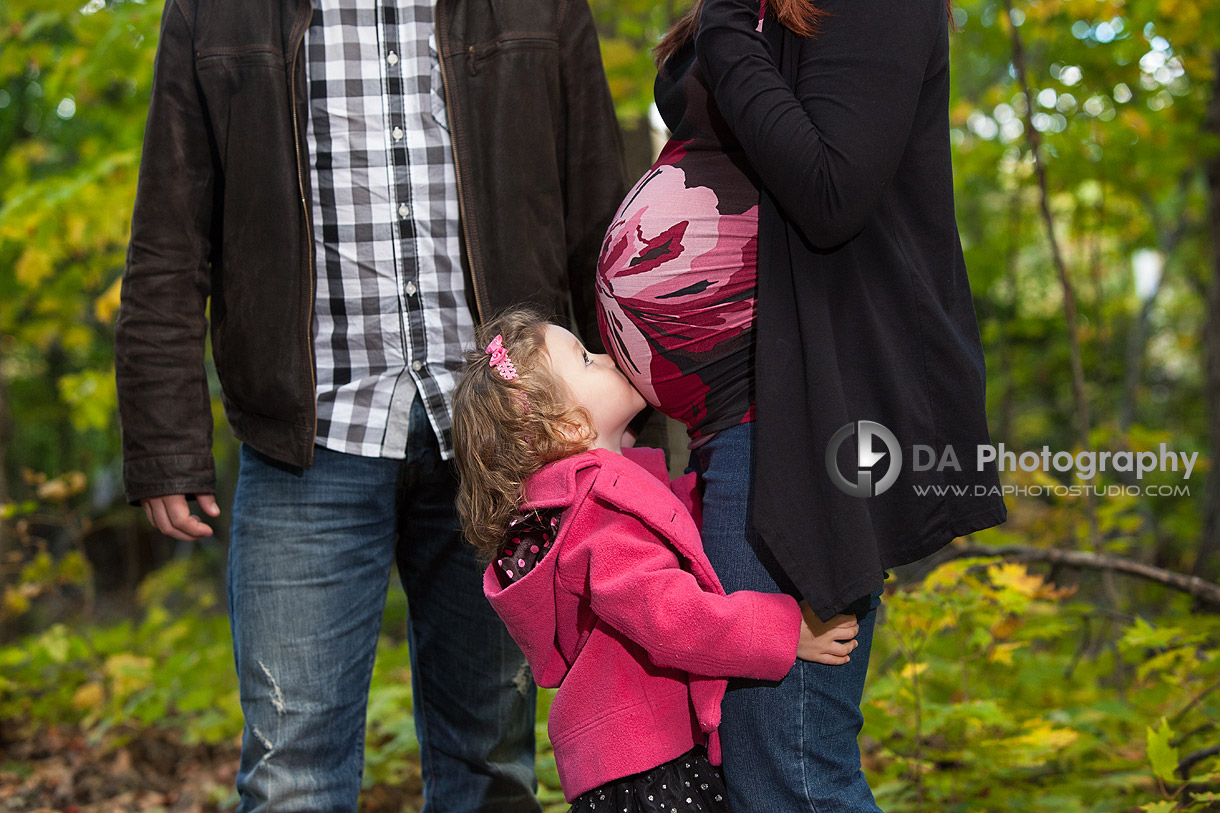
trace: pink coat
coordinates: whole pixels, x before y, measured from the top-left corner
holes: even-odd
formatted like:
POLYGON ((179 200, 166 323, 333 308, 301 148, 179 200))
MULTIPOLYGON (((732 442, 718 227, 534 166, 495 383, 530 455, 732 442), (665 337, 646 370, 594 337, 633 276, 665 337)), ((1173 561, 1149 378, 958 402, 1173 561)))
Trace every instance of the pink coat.
POLYGON ((525 576, 502 589, 493 565, 484 575, 484 592, 525 654, 539 686, 558 687, 548 726, 563 791, 568 801, 604 783, 655 767, 705 742, 712 761, 719 764, 720 703, 729 677, 781 680, 794 664, 801 617, 796 600, 787 595, 739 592, 726 596, 702 549, 698 528, 692 516, 694 475, 677 479, 671 492, 660 450, 627 450, 633 459, 597 449, 546 466, 527 481, 522 509, 564 508, 553 548, 525 576))

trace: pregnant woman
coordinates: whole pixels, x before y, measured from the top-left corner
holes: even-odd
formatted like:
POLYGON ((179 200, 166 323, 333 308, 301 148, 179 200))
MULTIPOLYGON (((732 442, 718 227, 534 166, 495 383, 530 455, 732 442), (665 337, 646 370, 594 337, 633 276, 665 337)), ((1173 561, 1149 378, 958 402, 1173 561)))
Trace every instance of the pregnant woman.
POLYGON ((697 0, 658 46, 657 105, 673 135, 655 164, 628 194, 606 236, 599 267, 599 323, 608 350, 653 406, 688 426, 693 465, 705 482, 703 544, 725 588, 785 592, 805 598, 824 621, 844 611, 860 618, 859 645, 846 667, 799 663, 779 685, 740 682, 725 695, 721 728, 726 779, 733 808, 745 811, 878 811, 860 766, 861 699, 884 569, 919 559, 961 535, 998 524, 1006 517, 994 468, 975 470, 974 448, 988 442, 983 356, 954 216, 948 118, 948 16, 944 0, 815 0, 697 0), (915 444, 953 450, 965 465, 921 472, 903 464, 915 444))

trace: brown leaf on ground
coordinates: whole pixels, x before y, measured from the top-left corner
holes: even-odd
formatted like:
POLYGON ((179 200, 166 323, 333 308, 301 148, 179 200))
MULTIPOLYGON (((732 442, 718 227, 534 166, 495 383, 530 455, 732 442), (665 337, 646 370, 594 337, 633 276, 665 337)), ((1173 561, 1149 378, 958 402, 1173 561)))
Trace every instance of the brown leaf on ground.
MULTIPOLYGON (((34 811, 38 813, 136 813, 140 811, 163 811, 167 813, 225 813, 235 808, 234 781, 241 751, 237 743, 217 746, 185 744, 174 731, 151 729, 113 732, 104 743, 92 745, 80 731, 59 726, 27 731, 10 722, 0 721, 0 813, 34 811)), ((404 813, 423 807, 418 771, 411 771, 413 779, 406 788, 375 786, 362 793, 359 809, 365 813, 404 813)))

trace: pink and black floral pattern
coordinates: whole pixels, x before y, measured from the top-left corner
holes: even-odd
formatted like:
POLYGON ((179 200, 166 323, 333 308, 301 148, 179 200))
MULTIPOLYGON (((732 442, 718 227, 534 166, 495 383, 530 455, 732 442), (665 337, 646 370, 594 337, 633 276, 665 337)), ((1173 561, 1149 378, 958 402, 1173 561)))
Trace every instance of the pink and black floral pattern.
POLYGON ((753 418, 752 353, 757 263, 758 191, 735 141, 719 119, 692 54, 680 52, 670 61, 680 63, 657 80, 657 97, 663 113, 672 113, 674 135, 650 170, 635 184, 616 214, 603 243, 598 274, 599 323, 604 342, 621 369, 654 407, 684 423, 695 438, 753 418))

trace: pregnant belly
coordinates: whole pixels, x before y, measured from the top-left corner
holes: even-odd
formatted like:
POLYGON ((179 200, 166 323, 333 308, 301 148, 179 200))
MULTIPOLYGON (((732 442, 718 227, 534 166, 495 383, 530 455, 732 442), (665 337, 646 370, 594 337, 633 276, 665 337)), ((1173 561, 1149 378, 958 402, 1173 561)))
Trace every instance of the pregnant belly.
POLYGON ((750 406, 750 348, 754 323, 758 220, 757 204, 741 213, 725 215, 718 210, 716 192, 705 186, 689 186, 684 169, 665 162, 665 156, 633 187, 610 226, 600 256, 597 281, 599 321, 603 339, 621 369, 655 408, 685 423, 694 434, 739 422, 750 406))

